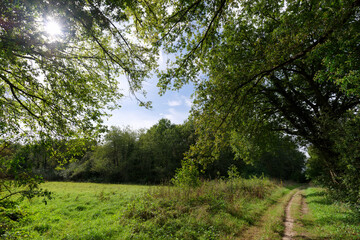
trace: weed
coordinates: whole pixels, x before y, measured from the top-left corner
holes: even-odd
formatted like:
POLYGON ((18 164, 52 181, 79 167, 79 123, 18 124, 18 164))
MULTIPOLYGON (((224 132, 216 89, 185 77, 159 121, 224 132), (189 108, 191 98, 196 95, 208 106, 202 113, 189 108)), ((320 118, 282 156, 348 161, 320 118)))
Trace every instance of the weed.
POLYGON ((109 201, 110 200, 110 196, 106 196, 108 195, 103 192, 105 191, 101 191, 98 196, 98 200, 102 202, 105 201, 109 201))

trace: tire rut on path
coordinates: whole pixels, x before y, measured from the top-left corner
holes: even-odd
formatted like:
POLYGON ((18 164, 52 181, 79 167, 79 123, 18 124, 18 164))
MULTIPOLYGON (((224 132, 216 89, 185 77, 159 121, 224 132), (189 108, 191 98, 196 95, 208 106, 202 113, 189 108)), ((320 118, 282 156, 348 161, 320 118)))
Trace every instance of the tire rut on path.
POLYGON ((284 224, 285 228, 283 238, 282 236, 282 240, 291 240, 296 236, 296 232, 293 230, 294 224, 294 219, 291 215, 291 208, 294 201, 296 197, 300 192, 301 191, 298 191, 294 194, 293 194, 288 203, 285 209, 285 219, 284 224))

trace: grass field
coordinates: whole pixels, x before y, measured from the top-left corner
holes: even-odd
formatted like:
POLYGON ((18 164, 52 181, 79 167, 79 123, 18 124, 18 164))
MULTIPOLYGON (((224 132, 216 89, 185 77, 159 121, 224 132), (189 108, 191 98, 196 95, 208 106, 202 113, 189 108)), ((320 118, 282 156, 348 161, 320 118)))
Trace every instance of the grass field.
POLYGON ((54 182, 46 183, 41 186, 53 192, 53 198, 45 205, 40 198, 29 201, 23 201, 19 207, 29 213, 16 226, 13 230, 8 231, 3 237, 7 239, 215 239, 224 238, 231 239, 239 236, 243 230, 258 220, 264 211, 286 193, 287 189, 278 187, 268 180, 256 179, 248 180, 241 179, 229 181, 204 182, 202 186, 196 189, 182 189, 170 187, 159 187, 128 185, 81 183, 54 182))
MULTIPOLYGON (((293 187, 285 187, 274 183, 266 179, 253 178, 248 180, 238 179, 205 182, 199 187, 195 189, 190 188, 184 189, 172 187, 84 183, 54 182, 45 183, 41 186, 51 191, 54 198, 45 204, 40 198, 22 202, 18 207, 22 212, 28 213, 1 237, 5 239, 78 239, 82 240, 99 239, 231 239, 281 239, 284 229, 283 223, 284 215, 284 209, 292 194, 300 190, 293 187)), ((344 205, 333 202, 327 198, 323 190, 318 188, 310 188, 301 191, 308 204, 309 212, 305 214, 300 207, 300 203, 294 205, 293 214, 295 218, 297 235, 295 239, 360 239, 360 215, 344 205)))
POLYGON ((136 185, 126 185, 106 184, 84 183, 52 182, 43 184, 42 187, 51 191, 53 196, 52 200, 48 201, 46 206, 39 198, 28 201, 23 201, 20 206, 29 214, 20 223, 20 227, 9 233, 5 238, 56 239, 116 239, 128 231, 127 226, 119 225, 119 217, 133 197, 143 195, 148 191, 149 187, 136 185))

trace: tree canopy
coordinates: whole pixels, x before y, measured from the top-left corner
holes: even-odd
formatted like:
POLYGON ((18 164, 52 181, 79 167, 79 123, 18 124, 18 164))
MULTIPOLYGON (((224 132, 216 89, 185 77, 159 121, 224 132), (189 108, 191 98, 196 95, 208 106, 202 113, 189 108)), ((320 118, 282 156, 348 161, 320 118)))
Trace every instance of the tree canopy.
POLYGON ((338 147, 339 142, 351 144, 357 139, 360 96, 359 82, 360 50, 360 24, 359 20, 360 0, 330 1, 274 1, 270 0, 244 1, 215 0, 211 1, 192 0, 188 1, 169 1, 165 0, 148 6, 157 17, 142 19, 151 26, 142 33, 146 36, 158 36, 152 40, 155 46, 161 45, 167 52, 178 56, 165 71, 159 72, 159 85, 163 91, 173 88, 177 89, 189 81, 193 81, 196 87, 194 107, 192 113, 199 137, 197 145, 192 148, 187 158, 206 162, 220 155, 215 152, 235 134, 242 145, 243 155, 256 145, 247 143, 254 137, 262 133, 277 131, 289 136, 306 146, 312 145, 321 156, 319 161, 326 180, 322 182, 335 188, 357 189, 344 181, 349 169, 359 172, 359 156, 352 155, 353 161, 344 160, 349 158, 346 149, 338 147), (349 124, 355 128, 351 137, 339 133, 347 132, 349 124))
POLYGON ((128 14, 134 6, 133 1, 70 1, 66 0, 56 1, 33 0, 27 1, 18 1, 6 0, 0 2, 0 102, 1 106, 0 117, 1 121, 0 132, 2 140, 11 139, 16 135, 23 134, 22 137, 38 134, 54 135, 66 137, 80 135, 87 133, 93 134, 99 130, 103 117, 107 115, 106 108, 117 107, 119 98, 123 95, 119 92, 119 82, 117 77, 124 74, 127 78, 130 90, 133 93, 141 89, 143 79, 148 75, 156 56, 139 40, 135 41, 131 40, 128 14), (49 35, 46 31, 45 26, 49 21, 57 21, 61 27, 61 33, 56 36, 49 35))

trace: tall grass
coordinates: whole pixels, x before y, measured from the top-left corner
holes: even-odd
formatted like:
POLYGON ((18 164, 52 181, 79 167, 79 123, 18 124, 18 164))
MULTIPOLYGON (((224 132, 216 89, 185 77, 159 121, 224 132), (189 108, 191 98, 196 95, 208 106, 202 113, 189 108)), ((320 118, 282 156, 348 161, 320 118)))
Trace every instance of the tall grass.
POLYGON ((191 188, 163 187, 154 189, 145 197, 138 198, 129 203, 123 214, 122 219, 123 224, 132 224, 132 237, 140 239, 165 239, 171 237, 175 239, 220 239, 224 238, 229 239, 240 236, 244 229, 256 222, 267 208, 283 195, 284 189, 279 187, 267 179, 254 178, 249 180, 237 178, 229 180, 205 181, 197 188, 191 188))
POLYGON ((285 194, 287 190, 266 179, 257 178, 249 179, 234 178, 230 180, 204 181, 198 188, 183 188, 167 186, 152 187, 110 184, 74 183, 46 183, 43 187, 53 192, 54 199, 45 204, 39 199, 34 199, 30 202, 25 201, 18 207, 29 213, 14 228, 6 231, 2 238, 10 239, 115 239, 230 239, 239 237, 246 228, 258 221, 265 210, 285 194))

